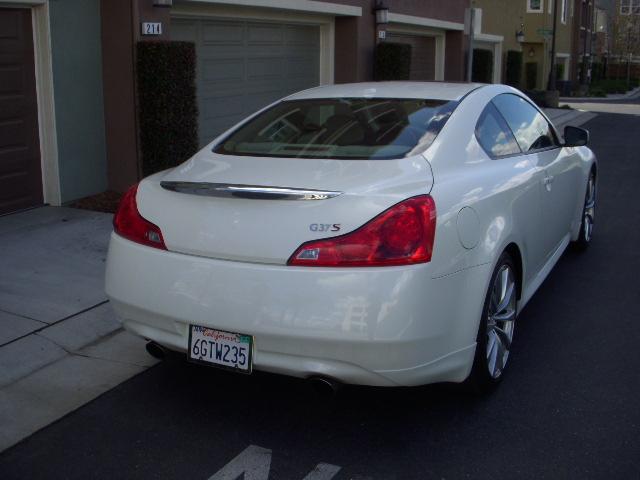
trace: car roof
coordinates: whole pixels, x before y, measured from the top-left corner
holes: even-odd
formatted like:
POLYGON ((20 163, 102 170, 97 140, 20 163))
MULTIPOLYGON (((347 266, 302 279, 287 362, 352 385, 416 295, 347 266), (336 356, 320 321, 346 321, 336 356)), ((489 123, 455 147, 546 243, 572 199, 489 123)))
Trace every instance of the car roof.
POLYGON ((391 82, 374 82, 328 85, 313 88, 296 93, 287 97, 286 100, 297 100, 331 98, 414 98, 452 101, 458 101, 472 91, 485 85, 477 83, 422 82, 398 81, 391 82))

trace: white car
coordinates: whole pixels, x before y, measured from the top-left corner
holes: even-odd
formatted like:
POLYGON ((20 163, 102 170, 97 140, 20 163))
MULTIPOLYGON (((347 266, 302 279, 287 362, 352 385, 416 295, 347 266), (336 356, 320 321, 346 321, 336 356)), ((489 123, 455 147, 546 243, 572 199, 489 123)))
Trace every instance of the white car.
POLYGON ((149 351, 158 355, 167 349, 186 353, 191 360, 247 373, 253 369, 334 382, 383 386, 408 386, 439 382, 470 382, 485 389, 500 381, 507 363, 516 318, 571 242, 583 248, 591 241, 595 208, 597 164, 585 130, 567 126, 562 142, 548 118, 520 91, 501 85, 392 82, 324 86, 298 93, 274 103, 223 134, 182 165, 148 177, 127 192, 115 217, 107 262, 106 291, 126 329, 150 340, 149 351))

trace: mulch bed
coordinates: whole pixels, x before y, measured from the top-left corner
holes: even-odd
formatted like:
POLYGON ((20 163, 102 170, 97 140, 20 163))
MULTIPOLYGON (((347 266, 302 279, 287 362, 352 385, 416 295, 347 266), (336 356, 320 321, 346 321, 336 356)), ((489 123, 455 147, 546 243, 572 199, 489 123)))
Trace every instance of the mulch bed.
POLYGON ((119 204, 122 194, 114 191, 106 191, 102 193, 77 200, 67 205, 70 207, 88 210, 110 213, 115 213, 119 204))

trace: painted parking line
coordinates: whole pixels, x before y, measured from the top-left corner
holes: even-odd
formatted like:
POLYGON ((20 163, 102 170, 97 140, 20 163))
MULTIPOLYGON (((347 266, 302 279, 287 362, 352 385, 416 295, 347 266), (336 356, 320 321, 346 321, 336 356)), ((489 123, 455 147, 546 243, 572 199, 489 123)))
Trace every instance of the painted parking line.
MULTIPOLYGON (((244 450, 221 469, 208 479, 211 480, 236 480, 243 475, 244 480, 268 480, 271 466, 272 450, 261 447, 252 445, 244 450)), ((341 469, 341 467, 325 463, 319 463, 310 473, 305 476, 303 480, 331 480, 341 469)))

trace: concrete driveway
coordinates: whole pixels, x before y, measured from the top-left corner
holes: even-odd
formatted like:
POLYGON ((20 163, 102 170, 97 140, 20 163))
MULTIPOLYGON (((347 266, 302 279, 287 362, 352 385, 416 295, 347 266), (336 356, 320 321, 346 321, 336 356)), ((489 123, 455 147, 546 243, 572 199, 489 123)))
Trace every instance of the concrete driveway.
POLYGON ((144 342, 123 332, 104 295, 104 269, 112 218, 109 214, 57 207, 44 207, 0 217, 0 426, 0 450, 8 447, 154 363, 144 350, 144 342))

